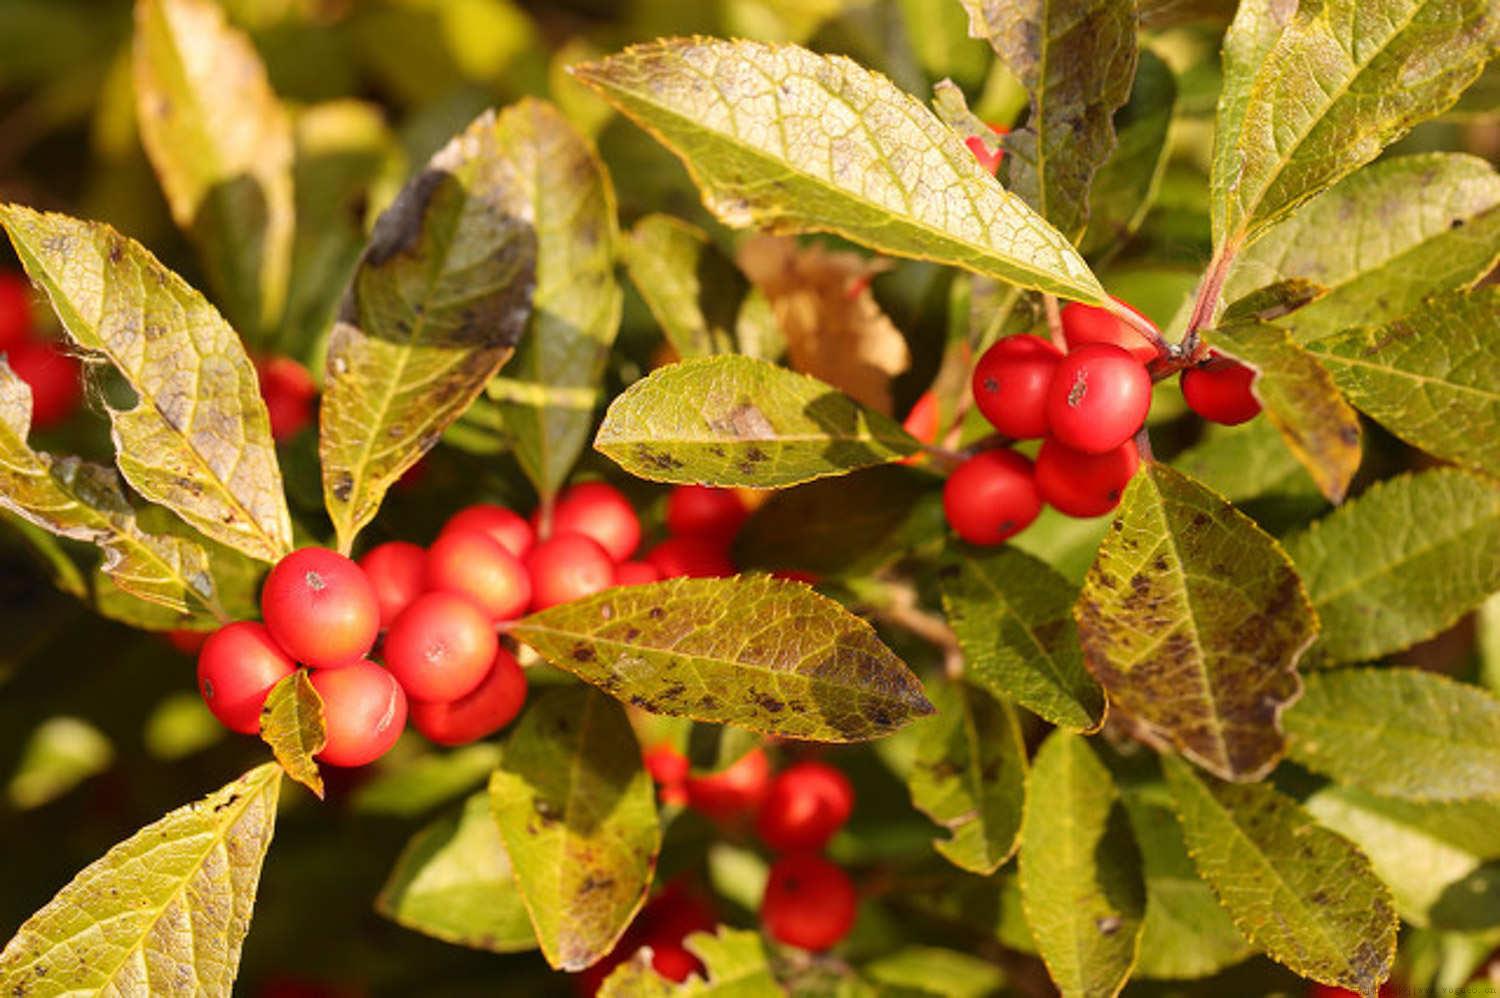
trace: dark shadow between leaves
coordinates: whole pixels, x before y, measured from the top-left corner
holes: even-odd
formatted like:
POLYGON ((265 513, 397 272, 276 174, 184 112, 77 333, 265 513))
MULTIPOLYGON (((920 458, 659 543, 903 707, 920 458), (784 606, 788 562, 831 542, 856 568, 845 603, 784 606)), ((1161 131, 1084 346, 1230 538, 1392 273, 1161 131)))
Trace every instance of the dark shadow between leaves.
POLYGON ((1429 918, 1433 928, 1468 932, 1486 930, 1500 925, 1500 861, 1492 861, 1483 864, 1464 877, 1450 884, 1444 889, 1430 909, 1429 918))

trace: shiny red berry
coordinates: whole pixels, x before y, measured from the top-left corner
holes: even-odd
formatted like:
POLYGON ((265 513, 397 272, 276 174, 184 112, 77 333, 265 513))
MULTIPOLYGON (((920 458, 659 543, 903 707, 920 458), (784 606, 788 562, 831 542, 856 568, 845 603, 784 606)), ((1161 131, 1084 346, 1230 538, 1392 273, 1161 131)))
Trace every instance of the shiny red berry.
POLYGON ((413 701, 409 707, 412 725, 429 740, 443 746, 459 746, 490 736, 510 723, 520 711, 526 699, 527 685, 524 671, 510 652, 500 647, 489 671, 474 690, 457 700, 446 702, 413 701))
POLYGON ((641 531, 639 520, 631 503, 619 490, 604 482, 586 482, 567 488, 558 499, 553 512, 552 529, 553 534, 576 533, 592 538, 617 562, 627 560, 639 546, 641 531))
POLYGON ((487 534, 476 531, 445 530, 428 550, 426 564, 426 587, 431 590, 449 592, 466 597, 495 622, 511 620, 523 615, 532 600, 532 586, 530 576, 524 564, 487 534))
MULTIPOLYGON (((1062 307, 1061 316, 1065 340, 1070 351, 1086 344, 1095 343, 1111 344, 1127 351, 1140 363, 1146 364, 1156 358, 1158 352, 1154 344, 1133 327, 1121 320, 1105 308, 1074 302, 1062 307)), ((1111 295, 1114 301, 1149 323, 1141 313, 1122 300, 1111 295)))
POLYGON ((1207 361, 1195 367, 1184 370, 1181 376, 1181 389, 1188 406, 1205 419, 1225 425, 1237 425, 1254 418, 1261 410, 1261 404, 1252 391, 1256 373, 1252 368, 1212 350, 1207 361))
MULTIPOLYGON (((1004 148, 998 148, 992 153, 981 137, 972 135, 965 138, 965 143, 984 169, 992 175, 996 174, 1004 156, 1004 148)), ((999 136, 1005 136, 1009 130, 1006 126, 990 124, 989 129, 999 136)))
POLYGON ((1135 440, 1129 440, 1113 450, 1100 454, 1090 454, 1070 449, 1052 438, 1043 443, 1035 463, 1036 486, 1043 501, 1069 516, 1084 518, 1104 515, 1117 507, 1125 488, 1140 466, 1135 440))
POLYGON ((425 590, 426 551, 418 545, 403 541, 392 541, 376 546, 357 561, 374 590, 379 608, 381 628, 387 628, 395 617, 425 590))
POLYGON ((1013 439, 1030 439, 1044 436, 1048 431, 1046 401, 1055 370, 1063 357, 1062 351, 1049 342, 1033 335, 1017 335, 1000 339, 982 355, 973 373, 972 390, 976 406, 998 432, 1013 439))
POLYGON ((474 691, 485 677, 499 650, 498 639, 491 622, 481 610, 464 597, 446 592, 429 592, 418 598, 392 622, 383 645, 384 664, 410 697, 415 701, 450 702, 474 691))
POLYGON ((275 684, 296 670, 296 664, 272 638, 264 625, 250 621, 238 621, 224 626, 210 636, 200 651, 197 666, 198 685, 205 703, 216 718, 227 727, 239 733, 254 734, 259 731, 260 714, 266 698, 275 684))
POLYGON ((163 633, 164 639, 175 649, 183 654, 196 656, 213 632, 173 629, 163 633))
POLYGON ((817 854, 802 852, 782 856, 771 866, 761 906, 761 919, 770 935, 781 942, 808 950, 821 951, 832 947, 845 937, 853 926, 857 912, 858 898, 853 883, 842 869, 817 854))
POLYGON ((261 359, 257 365, 261 393, 267 408, 273 438, 279 442, 291 439, 314 422, 317 385, 309 371, 302 365, 289 357, 275 356, 261 359))
POLYGON ((1031 461, 1009 449, 996 449, 981 452, 965 461, 948 478, 943 491, 943 505, 948 523, 963 540, 973 544, 987 546, 1000 544, 1029 525, 1041 511, 1041 501, 1034 481, 1031 461))
POLYGON ((1134 436, 1144 422, 1151 403, 1151 379, 1145 367, 1123 349, 1109 344, 1093 343, 1074 349, 1059 362, 1047 399, 1047 418, 1052 436, 1071 448, 1089 453, 1102 453, 1115 449, 1134 436))
POLYGON ((615 566, 615 586, 628 586, 639 585, 659 581, 662 577, 659 571, 650 563, 646 561, 628 561, 615 566))
POLYGON ((0 351, 10 350, 30 336, 33 328, 31 305, 31 288, 27 279, 18 273, 0 271, 0 351))
POLYGON ((769 759, 761 748, 756 747, 724 769, 708 776, 689 776, 685 785, 689 806, 710 817, 725 820, 754 812, 761 804, 769 788, 770 772, 769 759))
POLYGON ((844 824, 852 812, 854 801, 853 786, 840 770, 822 762, 808 761, 795 764, 778 773, 772 781, 757 818, 757 832, 768 847, 782 851, 821 849, 844 824))
POLYGON ((443 528, 443 533, 476 530, 487 534, 515 557, 524 559, 535 542, 535 532, 528 521, 513 511, 497 505, 480 503, 462 509, 449 518, 443 528))
POLYGON ((698 537, 728 545, 750 514, 738 492, 732 489, 713 488, 699 485, 684 485, 673 488, 668 498, 666 509, 666 526, 673 535, 698 537))
POLYGON ((261 603, 263 618, 274 639, 297 661, 314 668, 340 667, 359 661, 371 650, 380 627, 380 606, 371 583, 356 563, 335 552, 321 548, 302 548, 282 558, 270 572, 262 588, 261 603))
POLYGON ((311 682, 323 701, 327 740, 317 758, 333 766, 354 767, 368 764, 386 753, 398 739, 406 723, 408 707, 406 694, 395 678, 386 670, 368 661, 361 661, 344 668, 313 671, 310 676, 311 682))
POLYGON ((646 561, 656 568, 662 578, 692 577, 697 578, 728 577, 735 574, 736 570, 724 545, 701 538, 691 537, 669 537, 650 550, 646 555, 646 561))
POLYGON ((582 534, 555 534, 543 541, 539 541, 526 558, 526 568, 531 574, 531 609, 539 610, 591 596, 615 584, 615 563, 597 541, 582 534))
POLYGON ((38 340, 26 340, 7 349, 6 359, 13 373, 30 387, 32 396, 32 428, 48 429, 64 422, 76 411, 82 399, 81 368, 78 361, 49 342, 38 340))
POLYGON ((662 784, 680 784, 686 781, 690 772, 690 763, 686 756, 669 742, 661 742, 652 746, 643 753, 644 764, 647 771, 655 782, 662 784))

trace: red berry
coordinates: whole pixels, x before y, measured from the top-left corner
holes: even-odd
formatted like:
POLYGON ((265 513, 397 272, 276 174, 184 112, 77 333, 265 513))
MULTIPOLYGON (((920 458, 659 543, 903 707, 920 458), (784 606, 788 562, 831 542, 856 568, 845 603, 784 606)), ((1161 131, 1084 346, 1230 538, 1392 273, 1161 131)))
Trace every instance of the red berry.
POLYGON ((643 757, 645 767, 655 782, 662 784, 681 784, 688 778, 690 771, 689 759, 669 742, 660 742, 645 751, 643 757))
POLYGON ((940 412, 937 396, 931 391, 926 391, 918 398, 903 422, 903 428, 912 436, 923 443, 935 445, 940 429, 940 412))
POLYGON ((767 846, 777 850, 821 849, 847 820, 853 810, 854 796, 852 785, 840 770, 821 762, 807 761, 788 767, 773 778, 757 819, 757 831, 767 846))
POLYGON ((645 584, 661 580, 661 575, 653 565, 646 561, 628 561, 615 566, 615 586, 628 586, 645 584))
POLYGON ((475 530, 485 533, 517 558, 524 559, 535 542, 535 534, 530 522, 513 511, 497 505, 481 503, 469 506, 455 513, 445 524, 442 532, 475 530))
MULTIPOLYGON (((1064 338, 1070 351, 1088 343, 1103 343, 1117 346, 1127 351, 1140 363, 1146 364, 1156 358, 1158 352, 1155 346, 1137 330, 1121 320, 1105 308, 1075 302, 1065 305, 1061 311, 1064 338)), ((1141 313, 1122 300, 1111 295, 1114 301, 1149 323, 1141 313)))
POLYGON ((78 407, 82 399, 81 368, 78 361, 47 341, 28 340, 8 348, 6 359, 13 373, 30 387, 32 396, 32 428, 47 429, 66 421, 78 407))
POLYGON ((296 550, 279 561, 266 578, 260 599, 264 620, 273 637, 295 660, 314 668, 340 667, 359 661, 371 650, 380 628, 380 608, 373 586, 358 565, 344 556, 326 549, 313 547, 296 550))
POLYGON ((1254 418, 1261 410, 1261 404, 1251 390, 1256 373, 1252 368, 1212 350, 1208 360, 1200 365, 1183 371, 1181 377, 1181 389, 1187 404, 1201 417, 1220 424, 1237 425, 1254 418))
POLYGON ((491 622, 472 602, 461 596, 445 592, 429 592, 418 598, 392 622, 383 649, 384 664, 414 701, 448 702, 456 700, 474 691, 484 679, 499 650, 498 639, 491 622))
POLYGON ((669 495, 666 508, 666 525, 673 535, 698 537, 728 545, 750 514, 736 490, 715 488, 696 485, 676 486, 669 495))
POLYGON ((380 613, 380 626, 386 629, 397 615, 425 590, 426 552, 418 545, 403 541, 392 541, 377 546, 365 554, 358 563, 366 575, 375 593, 380 613))
MULTIPOLYGON (((983 167, 992 175, 996 174, 1004 156, 1004 148, 999 148, 992 153, 980 136, 967 136, 964 142, 983 167)), ((997 135, 1002 136, 1008 133, 1009 129, 1000 125, 991 124, 987 127, 997 135)))
POLYGON ((640 522, 628 499, 614 487, 602 482, 587 482, 570 487, 560 495, 553 512, 552 529, 553 534, 577 533, 593 538, 615 562, 627 560, 638 547, 641 535, 640 522))
POLYGON ((943 491, 943 503, 947 521, 963 540, 976 545, 997 545, 1024 529, 1034 520, 1041 510, 1041 500, 1036 490, 1031 461, 1010 449, 995 449, 982 452, 968 459, 949 476, 943 491))
POLYGON ((499 648, 489 671, 474 690, 457 700, 445 703, 413 701, 410 708, 412 725, 431 741, 444 746, 464 745, 489 736, 509 724, 519 712, 525 701, 527 690, 525 674, 510 651, 499 648))
POLYGON ((309 678, 323 701, 327 739, 325 746, 316 757, 332 766, 349 767, 361 766, 376 760, 391 748, 399 737, 405 725, 408 707, 406 694, 391 673, 368 661, 360 661, 343 669, 313 671, 309 678))
POLYGON ((164 632, 163 637, 176 650, 186 655, 195 655, 199 652, 210 636, 211 632, 176 629, 164 632))
POLYGON ((317 385, 309 371, 295 360, 284 356, 275 356, 261 359, 257 364, 261 392, 266 404, 273 438, 278 441, 290 440, 314 421, 317 385))
POLYGON ((29 282, 22 275, 12 272, 2 272, 0 276, 0 351, 10 350, 27 338, 32 333, 31 290, 29 282))
POLYGON ((734 575, 736 570, 723 544, 694 537, 669 537, 647 552, 646 559, 665 578, 689 577, 696 578, 725 577, 734 575))
POLYGON ((523 563, 485 533, 474 531, 453 531, 445 530, 427 551, 426 584, 428 589, 449 592, 466 597, 495 622, 510 620, 522 615, 531 601, 532 589, 530 577, 523 563))
POLYGON ((1097 517, 1109 512, 1117 506, 1126 486, 1139 467, 1138 451, 1133 439, 1112 450, 1101 454, 1089 454, 1071 449, 1053 439, 1048 439, 1042 446, 1035 463, 1035 482, 1042 500, 1063 513, 1075 517, 1097 517))
POLYGON ((296 665, 273 639, 264 625, 250 621, 238 621, 224 626, 212 634, 203 645, 197 664, 198 685, 204 701, 216 718, 231 730, 246 734, 258 733, 261 710, 270 691, 279 681, 295 671, 296 665))
POLYGON ((1001 433, 1013 439, 1028 439, 1042 437, 1047 433, 1046 398, 1056 369, 1064 354, 1051 343, 1033 335, 1018 335, 1004 338, 992 345, 980 359, 973 373, 972 390, 976 405, 989 422, 1001 433))
POLYGON ((845 937, 853 926, 857 912, 858 898, 852 882, 842 869, 820 856, 810 853, 791 853, 780 858, 771 866, 761 906, 761 918, 769 934, 783 943, 814 951, 828 949, 845 937))
POLYGON ((755 747, 725 769, 707 776, 689 777, 685 785, 690 806, 709 817, 720 819, 729 819, 756 810, 764 799, 769 786, 770 772, 769 760, 761 748, 755 747))
POLYGON ((680 943, 662 940, 663 941, 647 941, 652 951, 652 967, 657 974, 671 981, 680 982, 686 981, 688 977, 702 969, 701 963, 680 943))
POLYGON ((1113 345, 1097 343, 1080 347, 1067 354, 1059 363, 1047 399, 1047 416, 1052 435, 1071 448, 1090 453, 1101 453, 1115 449, 1133 436, 1144 422, 1151 403, 1151 379, 1145 367, 1124 350, 1113 345))
POLYGON ((585 597, 615 585, 615 566, 608 553, 593 538, 577 533, 558 533, 536 544, 526 561, 532 584, 532 609, 538 610, 585 597))

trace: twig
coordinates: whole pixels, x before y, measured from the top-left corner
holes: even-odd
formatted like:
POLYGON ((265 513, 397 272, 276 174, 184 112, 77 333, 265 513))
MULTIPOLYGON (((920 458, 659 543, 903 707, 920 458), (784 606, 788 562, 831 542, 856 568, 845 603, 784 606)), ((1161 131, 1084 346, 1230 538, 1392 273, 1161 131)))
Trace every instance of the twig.
POLYGON ((1154 461, 1154 456, 1147 427, 1143 424, 1135 436, 1135 442, 1140 459, 1146 461, 1154 461))
POLYGON ((1059 349, 1066 350, 1066 342, 1057 297, 1051 294, 1043 294, 1042 299, 1051 341, 1059 349))
POLYGON ((915 589, 907 581, 884 579, 877 582, 880 590, 871 593, 880 601, 871 607, 872 615, 904 629, 952 655, 959 655, 959 644, 955 634, 943 618, 921 608, 915 589))
POLYGON ((1210 323, 1217 309, 1227 275, 1238 247, 1234 244, 1227 244, 1220 248, 1212 260, 1199 287, 1193 310, 1189 319, 1184 337, 1178 349, 1183 359, 1189 362, 1195 359, 1200 347, 1199 331, 1210 323))

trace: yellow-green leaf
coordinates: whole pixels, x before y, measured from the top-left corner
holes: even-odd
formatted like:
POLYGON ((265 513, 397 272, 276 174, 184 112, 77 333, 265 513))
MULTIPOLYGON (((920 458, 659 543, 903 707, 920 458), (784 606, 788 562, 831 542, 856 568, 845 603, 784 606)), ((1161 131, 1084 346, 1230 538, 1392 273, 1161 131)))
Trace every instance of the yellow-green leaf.
POLYGON ((292 530, 269 424, 256 373, 235 332, 203 298, 141 246, 106 226, 14 205, 0 206, 0 217, 32 281, 44 290, 73 343, 111 362, 135 394, 134 406, 110 409, 119 468, 129 484, 143 496, 170 509, 207 536, 258 559, 273 562, 292 549, 292 530))
POLYGON ((674 984, 654 971, 645 961, 634 960, 621 966, 606 979, 598 993, 601 998, 776 998, 787 993, 773 972, 770 953, 758 932, 722 927, 715 933, 694 932, 684 940, 685 947, 703 962, 706 973, 693 976, 681 984, 674 984))
POLYGON ((1264 496, 1291 495, 1318 495, 1317 487, 1270 420, 1253 420, 1235 427, 1210 426, 1201 441, 1175 457, 1171 463, 1176 468, 1227 499, 1238 504, 1264 496))
POLYGON ((437 442, 443 430, 463 412, 510 355, 529 317, 538 241, 533 210, 517 168, 502 145, 500 127, 488 111, 441 149, 380 217, 359 264, 328 345, 320 443, 325 501, 343 549, 349 549, 360 529, 374 517, 387 489, 437 442))
POLYGON ((624 260, 634 285, 678 356, 684 359, 734 351, 736 323, 751 289, 749 282, 733 262, 715 247, 702 229, 668 215, 652 214, 638 220, 623 245, 624 260))
POLYGON ((754 575, 729 579, 681 579, 613 589, 530 615, 512 625, 511 633, 551 662, 617 697, 652 712, 727 724, 784 737, 833 742, 863 741, 887 734, 932 711, 918 679, 879 639, 868 623, 803 584, 754 575))
POLYGON ((326 722, 321 698, 311 682, 307 670, 299 669, 277 683, 269 693, 261 712, 260 734, 288 776, 305 786, 321 799, 324 795, 323 782, 314 757, 326 746, 326 722))
POLYGON ((120 843, 80 873, 21 928, 0 955, 0 992, 37 998, 75 994, 230 994, 237 970, 241 946, 248 928, 263 860, 273 833, 282 769, 267 763, 198 802, 179 808, 120 843))
POLYGON ((1103 288, 1065 238, 986 173, 955 134, 918 101, 885 78, 843 57, 819 55, 797 46, 679 37, 636 46, 602 61, 573 67, 573 72, 680 156, 702 189, 706 206, 728 225, 784 231, 830 231, 885 253, 958 266, 1024 286, 1102 305, 1103 288))
POLYGON ((490 798, 521 896, 545 958, 555 969, 581 971, 609 952, 646 899, 661 842, 653 784, 643 766, 636 738, 621 706, 586 686, 575 686, 546 692, 534 700, 507 739, 501 764, 490 780, 490 798))
POLYGON ((1145 906, 1141 858, 1114 780, 1082 736, 1058 729, 1049 735, 1036 754, 1028 781, 1019 860, 1019 882, 1026 919, 1051 978, 1064 997, 1118 995, 1137 959, 1145 906))
POLYGON ((1177 81, 1170 66, 1149 49, 1141 49, 1129 100, 1113 115, 1117 142, 1112 153, 1099 167, 1093 178, 1087 229, 1079 245, 1086 256, 1107 255, 1124 244, 1140 228, 1153 203, 1173 147, 1167 136, 1177 108, 1177 81))
POLYGON ((1190 854, 1204 880, 1208 882, 1242 934, 1269 956, 1306 978, 1372 995, 1390 974, 1395 951, 1397 919, 1389 890, 1376 876, 1368 859, 1349 841, 1317 824, 1303 808, 1268 784, 1227 784, 1206 780, 1175 756, 1167 756, 1163 763, 1190 854))

